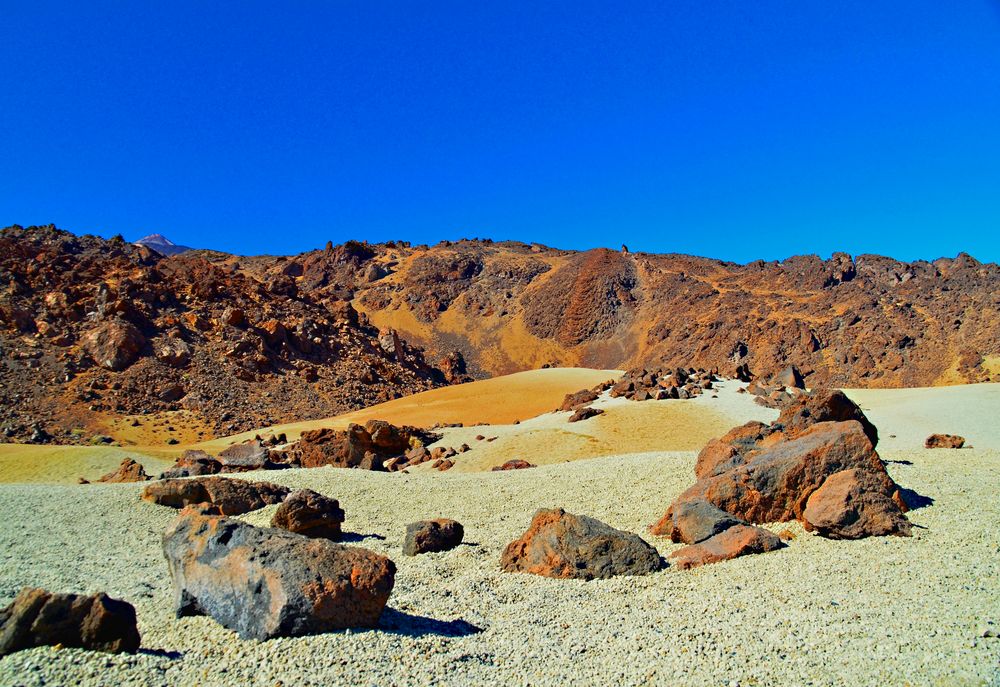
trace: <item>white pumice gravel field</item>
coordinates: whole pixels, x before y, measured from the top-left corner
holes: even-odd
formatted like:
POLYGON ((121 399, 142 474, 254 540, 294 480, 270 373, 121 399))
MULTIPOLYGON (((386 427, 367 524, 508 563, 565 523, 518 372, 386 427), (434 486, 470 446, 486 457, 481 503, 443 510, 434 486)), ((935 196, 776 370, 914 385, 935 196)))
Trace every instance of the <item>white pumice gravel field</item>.
MULTIPOLYGON (((934 502, 910 513, 915 536, 832 542, 806 533, 797 523, 773 525, 799 535, 784 550, 684 571, 668 568, 649 576, 586 582, 501 573, 497 563, 504 545, 525 530, 536 508, 560 506, 644 535, 665 555, 678 546, 647 535, 645 529, 693 479, 694 451, 621 455, 501 473, 439 473, 389 474, 327 468, 257 473, 246 477, 314 489, 341 500, 351 543, 389 555, 398 565, 396 585, 379 629, 264 642, 243 641, 208 617, 176 619, 159 537, 176 512, 138 500, 141 485, 0 485, 0 603, 7 604, 23 586, 42 586, 55 591, 104 591, 137 606, 143 650, 134 657, 45 647, 0 658, 0 685, 814 685, 1000 685, 1000 638, 982 636, 1000 628, 1000 456, 994 426, 963 450, 886 449, 881 452, 895 480, 934 502), (453 551, 410 558, 400 553, 406 523, 430 517, 455 517, 465 525, 466 543, 453 551)), ((249 522, 266 526, 276 506, 242 516, 249 522)), ((881 432, 906 437, 905 419, 881 432)))

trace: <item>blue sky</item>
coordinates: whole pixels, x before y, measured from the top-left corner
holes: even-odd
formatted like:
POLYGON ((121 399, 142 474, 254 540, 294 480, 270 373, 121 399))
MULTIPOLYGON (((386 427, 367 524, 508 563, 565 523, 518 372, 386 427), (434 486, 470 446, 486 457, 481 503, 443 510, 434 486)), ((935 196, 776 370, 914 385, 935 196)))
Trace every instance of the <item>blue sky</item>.
POLYGON ((469 236, 535 241, 572 249, 628 244, 632 250, 691 253, 739 261, 839 250, 931 259, 966 251, 985 261, 1000 261, 1000 1, 887 0, 719 2, 335 2, 145 3, 0 1, 0 225, 52 223, 74 231, 133 237, 160 231, 179 243, 245 253, 290 253, 348 239, 431 241, 469 236))

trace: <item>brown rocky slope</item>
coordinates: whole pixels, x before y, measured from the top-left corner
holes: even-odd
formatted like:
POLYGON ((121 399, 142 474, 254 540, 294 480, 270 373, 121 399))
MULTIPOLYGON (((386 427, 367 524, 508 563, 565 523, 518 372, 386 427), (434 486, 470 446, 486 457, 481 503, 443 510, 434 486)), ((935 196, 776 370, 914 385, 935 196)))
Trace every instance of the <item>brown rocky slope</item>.
POLYGON ((63 440, 70 427, 88 427, 93 414, 130 414, 184 408, 205 416, 209 430, 231 432, 282 421, 321 417, 443 384, 551 365, 626 369, 646 366, 716 368, 730 376, 741 364, 765 378, 794 363, 810 386, 853 387, 925 386, 1000 379, 1000 266, 980 263, 968 255, 909 263, 872 255, 805 256, 743 265, 684 255, 631 253, 599 249, 579 253, 520 243, 467 240, 427 246, 351 242, 293 256, 238 256, 198 250, 167 258, 121 241, 74 236, 50 227, 9 228, 0 233, 0 429, 9 441, 31 439, 34 423, 63 440))
MULTIPOLYGON (((446 384, 445 373, 425 362, 422 351, 389 332, 381 333, 334 288, 300 289, 296 279, 273 269, 263 281, 218 257, 198 250, 167 258, 144 247, 90 236, 78 236, 50 227, 14 227, 0 233, 0 441, 84 441, 104 417, 186 410, 203 420, 209 431, 220 434, 257 427, 273 421, 324 417, 446 384)), ((331 268, 353 272, 355 256, 343 248, 328 261, 331 268)))

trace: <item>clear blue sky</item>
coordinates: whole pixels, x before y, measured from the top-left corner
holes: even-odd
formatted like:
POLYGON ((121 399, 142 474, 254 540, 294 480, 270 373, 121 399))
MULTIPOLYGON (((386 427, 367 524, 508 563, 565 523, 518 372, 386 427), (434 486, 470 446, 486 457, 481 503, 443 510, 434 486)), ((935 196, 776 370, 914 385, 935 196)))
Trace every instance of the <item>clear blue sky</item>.
POLYGON ((749 2, 377 2, 61 2, 0 0, 0 225, 50 223, 75 231, 128 237, 160 231, 179 243, 245 253, 291 253, 347 239, 433 241, 469 236, 516 239, 572 248, 628 244, 633 251, 685 252, 741 261, 802 253, 875 252, 911 260, 967 252, 985 261, 1000 261, 1000 0, 797 0, 749 2))

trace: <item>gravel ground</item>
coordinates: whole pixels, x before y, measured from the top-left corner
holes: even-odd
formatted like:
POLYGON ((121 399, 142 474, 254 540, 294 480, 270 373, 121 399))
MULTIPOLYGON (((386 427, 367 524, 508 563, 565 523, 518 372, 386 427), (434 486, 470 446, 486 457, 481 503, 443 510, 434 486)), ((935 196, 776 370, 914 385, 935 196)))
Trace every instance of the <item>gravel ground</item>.
MULTIPOLYGON (((138 500, 138 485, 0 485, 0 602, 6 603, 25 585, 80 592, 103 590, 136 604, 144 648, 138 655, 113 655, 44 647, 0 659, 1 685, 432 685, 666 684, 671 685, 1000 685, 1000 639, 982 637, 986 627, 1000 628, 1000 503, 1000 452, 990 448, 955 451, 896 450, 882 454, 898 482, 934 500, 932 505, 911 512, 916 536, 847 542, 823 540, 791 525, 797 536, 786 549, 683 572, 669 568, 651 576, 590 582, 553 580, 498 571, 501 548, 525 529, 535 508, 559 506, 641 533, 693 479, 694 453, 646 453, 594 459, 505 473, 382 474, 327 468, 278 472, 257 476, 292 486, 307 486, 339 499, 348 514, 345 527, 357 544, 391 556, 398 566, 397 582, 380 629, 265 642, 243 641, 208 618, 173 618, 168 572, 160 550, 160 536, 175 513, 138 500), (410 558, 400 554, 405 525, 413 520, 442 516, 458 518, 466 527, 466 543, 453 551, 410 558)), ((243 517, 255 524, 267 524, 275 506, 243 517)), ((653 540, 664 556, 677 545, 653 540)))

